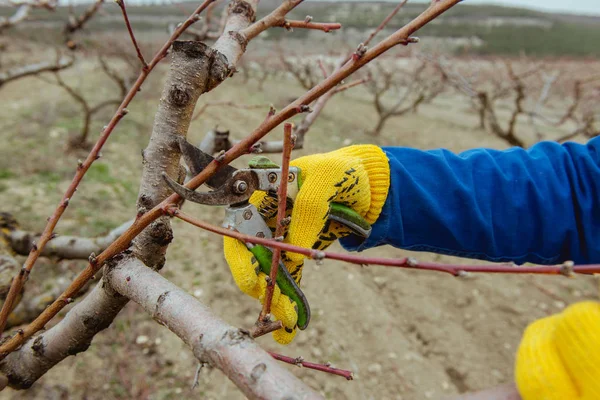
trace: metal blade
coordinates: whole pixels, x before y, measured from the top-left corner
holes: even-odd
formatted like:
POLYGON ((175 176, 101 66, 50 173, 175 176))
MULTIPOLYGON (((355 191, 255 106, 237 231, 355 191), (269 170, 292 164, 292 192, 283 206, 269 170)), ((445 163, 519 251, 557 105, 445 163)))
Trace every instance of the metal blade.
POLYGON ((258 178, 250 171, 242 170, 236 172, 230 179, 217 189, 209 192, 196 192, 181 185, 163 172, 162 176, 168 185, 172 190, 183 198, 190 201, 207 205, 229 205, 241 203, 247 201, 258 186, 258 178))
MULTIPOLYGON (((181 137, 179 139, 180 148, 184 160, 190 171, 194 176, 198 174, 212 162, 214 158, 188 142, 185 138, 181 137)), ((205 184, 212 188, 218 188, 224 185, 237 169, 228 165, 222 165, 219 169, 205 184)))

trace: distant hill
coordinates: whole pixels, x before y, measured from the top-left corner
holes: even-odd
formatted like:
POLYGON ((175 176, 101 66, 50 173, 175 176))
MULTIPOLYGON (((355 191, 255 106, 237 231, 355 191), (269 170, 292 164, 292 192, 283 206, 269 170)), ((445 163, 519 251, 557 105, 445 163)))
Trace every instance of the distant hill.
MULTIPOLYGON (((600 55, 600 17, 566 14, 557 14, 518 8, 487 5, 471 5, 462 3, 420 31, 418 37, 455 38, 455 44, 451 47, 453 52, 465 53, 514 55, 522 53, 532 56, 552 56, 595 57, 600 55)), ((342 23, 345 29, 364 33, 375 28, 396 5, 390 2, 309 1, 294 10, 291 17, 301 19, 310 14, 320 21, 336 21, 342 23)), ((191 12, 197 3, 190 2, 176 5, 155 5, 129 6, 128 11, 136 31, 165 30, 168 24, 180 22, 185 16, 185 12, 191 12)), ((114 3, 108 1, 99 16, 94 19, 89 29, 112 30, 124 29, 119 9, 114 3)), ((65 7, 54 12, 36 11, 34 24, 39 28, 60 26, 66 19, 68 11, 65 7)), ((389 25, 390 29, 397 28, 425 9, 425 3, 408 3, 389 25)), ((259 15, 263 15, 280 3, 280 0, 262 0, 259 7, 259 15)), ((272 30, 268 38, 275 39, 286 33, 282 30, 272 30)), ((0 15, 8 15, 13 9, 0 6, 0 15)), ((293 35, 298 38, 305 37, 306 33, 298 30, 293 35)), ((75 13, 81 13, 85 6, 81 5, 75 7, 75 13)))

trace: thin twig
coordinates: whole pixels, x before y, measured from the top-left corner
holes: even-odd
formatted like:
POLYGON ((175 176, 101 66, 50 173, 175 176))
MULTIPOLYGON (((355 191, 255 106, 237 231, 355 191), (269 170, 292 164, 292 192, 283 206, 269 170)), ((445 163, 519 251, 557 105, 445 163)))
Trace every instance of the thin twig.
POLYGON ((409 0, 402 0, 394 9, 369 36, 365 42, 363 42, 363 46, 367 46, 374 37, 381 31, 398 12, 407 2, 409 0))
POLYGON ((333 259, 363 266, 374 265, 429 271, 444 272, 456 276, 463 276, 467 273, 506 273, 556 275, 571 276, 576 273, 581 274, 591 274, 600 273, 600 264, 574 266, 570 261, 561 265, 545 266, 518 266, 512 263, 496 264, 468 265, 427 262, 421 262, 412 257, 390 258, 363 256, 345 253, 340 253, 310 249, 270 239, 260 238, 247 235, 210 224, 190 216, 172 207, 168 213, 193 225, 217 234, 234 238, 243 242, 257 244, 293 253, 301 254, 316 260, 333 259))
MULTIPOLYGON (((198 20, 200 14, 213 0, 205 0, 171 36, 163 46, 155 55, 146 69, 142 69, 136 81, 127 94, 108 124, 103 130, 98 140, 83 163, 78 164, 75 175, 57 207, 49 219, 36 247, 33 247, 20 272, 13 280, 8 294, 0 312, 0 337, 6 325, 6 321, 14 307, 16 298, 21 291, 35 263, 47 242, 51 239, 54 230, 59 220, 63 214, 83 177, 94 161, 100 157, 100 151, 119 122, 128 112, 127 107, 135 96, 151 71, 166 55, 173 42, 177 39, 186 28, 198 20)), ((4 345, 15 350, 17 343, 23 341, 27 335, 15 335, 13 339, 4 345)), ((31 331, 30 335, 44 326, 45 322, 39 320, 37 327, 34 322, 29 327, 31 331)), ((63 301, 59 299, 54 304, 57 311, 64 307, 63 301)), ((75 285, 81 288, 89 278, 88 278, 75 285)), ((51 312, 52 306, 45 310, 51 312)))
MULTIPOLYGON (((284 132, 281 171, 282 180, 277 192, 278 200, 278 206, 276 227, 275 234, 275 238, 283 237, 285 228, 283 222, 286 216, 287 206, 287 179, 289 172, 289 165, 291 157, 291 153, 293 148, 292 133, 292 123, 284 123, 284 132)), ((257 326, 268 321, 271 308, 272 299, 281 258, 281 249, 274 248, 270 274, 267 283, 265 296, 265 300, 257 321, 257 326)))
POLYGON ((259 319, 252 327, 249 331, 250 335, 255 338, 262 336, 274 331, 281 329, 283 326, 282 321, 278 320, 276 321, 272 321, 268 320, 268 315, 266 321, 264 321, 259 319))
POLYGON ((300 28, 305 29, 320 30, 326 33, 332 30, 336 30, 341 29, 342 25, 339 23, 315 23, 308 21, 286 20, 278 26, 283 27, 289 30, 293 28, 300 28))
POLYGON ((69 36, 75 32, 83 28, 84 25, 93 17, 103 4, 104 0, 96 0, 89 8, 85 10, 83 14, 76 18, 71 15, 65 27, 65 33, 69 36))
POLYGON ((334 91, 335 94, 339 93, 359 85, 369 82, 372 79, 369 75, 368 77, 363 78, 350 82, 350 83, 338 86, 334 91))
MULTIPOLYGON (((190 189, 196 189, 217 172, 221 165, 225 165, 250 151, 252 146, 280 124, 293 116, 306 111, 306 106, 326 93, 351 74, 396 45, 409 43, 408 38, 419 29, 461 1, 462 0, 440 0, 431 6, 409 23, 359 56, 355 57, 319 84, 279 112, 266 120, 249 135, 216 160, 209 164, 204 170, 189 181, 185 186, 190 189)), ((65 299, 78 292, 102 265, 105 261, 128 248, 130 242, 151 223, 164 214, 169 206, 181 200, 178 195, 173 194, 159 204, 136 219, 132 226, 103 252, 91 260, 87 268, 83 270, 57 300, 45 309, 43 313, 19 333, 0 345, 0 360, 13 351, 36 332, 42 329, 65 305, 65 299)), ((14 279, 9 296, 3 306, 0 318, 4 322, 12 307, 18 291, 22 286, 29 272, 23 267, 24 272, 14 279)), ((249 40, 268 28, 265 21, 268 16, 241 31, 249 40)), ((194 13, 173 35, 177 37, 196 19, 197 14, 205 8, 212 0, 206 0, 194 13)), ((42 236, 48 240, 59 218, 52 216, 42 236)), ((278 9, 285 8, 290 10, 298 4, 299 0, 288 0, 278 9)), ((26 265, 32 266, 39 255, 37 251, 31 253, 26 265)), ((67 193, 73 193, 81 177, 73 181, 67 193)), ((173 41, 169 41, 159 52, 162 58, 173 41)), ((65 206, 62 201, 54 214, 62 215, 65 206)), ((142 71, 139 80, 144 79, 147 74, 142 71)), ((103 135, 100 140, 102 145, 107 139, 103 135)), ((136 82, 135 91, 141 85, 136 82)), ((153 66, 152 61, 149 66, 153 66)))
POLYGON ((328 364, 320 364, 309 362, 304 361, 302 357, 293 358, 279 354, 274 352, 268 351, 271 356, 277 360, 290 364, 307 368, 316 370, 343 377, 347 380, 354 380, 353 373, 350 371, 344 370, 332 367, 328 364))
POLYGON ((125 4, 125 0, 114 0, 121 9, 127 29, 129 33, 132 42, 136 51, 137 55, 141 62, 144 69, 148 69, 148 65, 145 60, 136 39, 129 20, 125 4))
POLYGON ((318 60, 319 69, 320 68, 323 75, 323 78, 326 79, 329 75, 329 73, 326 68, 324 64, 322 59, 320 57, 318 60))

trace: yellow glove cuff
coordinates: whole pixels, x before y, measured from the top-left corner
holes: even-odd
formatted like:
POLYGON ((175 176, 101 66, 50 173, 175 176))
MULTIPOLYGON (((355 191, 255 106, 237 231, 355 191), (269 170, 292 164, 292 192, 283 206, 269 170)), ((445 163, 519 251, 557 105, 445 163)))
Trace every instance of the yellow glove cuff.
POLYGON ((523 400, 585 400, 600 399, 600 304, 596 302, 580 302, 569 307, 559 314, 536 321, 527 328, 517 354, 515 373, 516 384, 523 400))
POLYGON ((375 222, 379 216, 385 203, 388 194, 390 183, 390 173, 389 162, 385 153, 380 147, 373 145, 354 145, 337 150, 346 155, 356 157, 360 159, 369 178, 369 182, 371 193, 371 200, 369 209, 363 217, 371 224, 375 222))

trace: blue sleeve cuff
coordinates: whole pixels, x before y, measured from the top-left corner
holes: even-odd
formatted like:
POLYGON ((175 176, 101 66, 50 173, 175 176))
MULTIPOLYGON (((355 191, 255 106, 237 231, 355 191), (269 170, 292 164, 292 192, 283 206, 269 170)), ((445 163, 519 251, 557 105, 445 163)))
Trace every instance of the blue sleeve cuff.
MULTIPOLYGON (((372 226, 371 234, 365 239, 356 235, 351 235, 344 238, 340 239, 340 243, 345 250, 350 251, 362 251, 366 249, 383 245, 392 244, 388 239, 390 235, 389 231, 391 218, 393 199, 393 197, 399 193, 391 191, 393 187, 399 187, 399 183, 394 181, 398 179, 398 176, 390 172, 390 189, 381 213, 377 220, 372 226)), ((390 154, 384 149, 386 155, 390 160, 390 154)), ((401 225, 401 219, 397 222, 401 225)))

